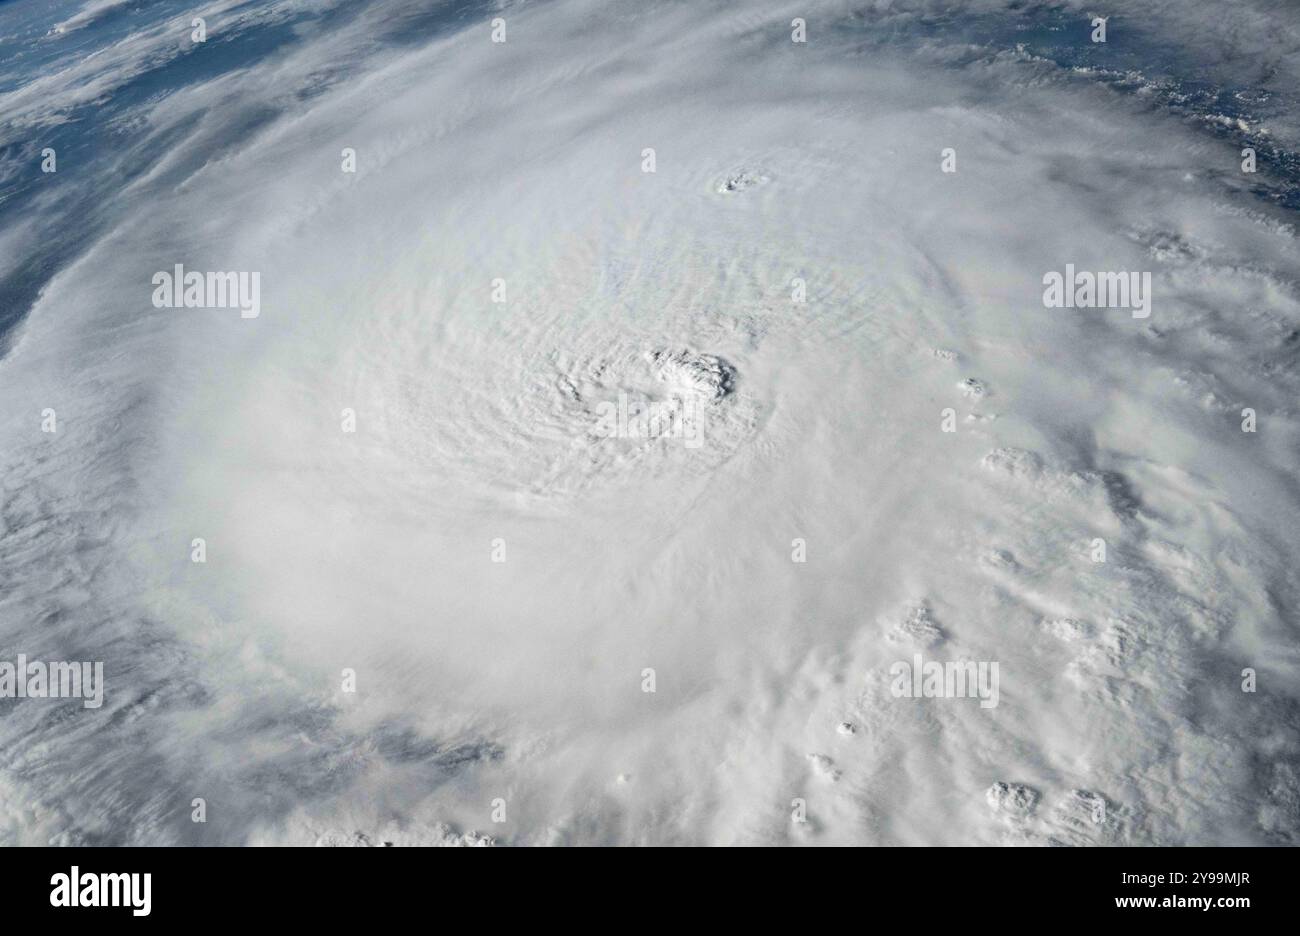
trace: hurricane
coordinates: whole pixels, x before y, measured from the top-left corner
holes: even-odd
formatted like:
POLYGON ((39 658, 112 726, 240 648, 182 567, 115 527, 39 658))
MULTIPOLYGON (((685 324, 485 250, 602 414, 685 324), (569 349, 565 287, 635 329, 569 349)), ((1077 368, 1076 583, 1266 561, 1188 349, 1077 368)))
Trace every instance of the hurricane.
POLYGON ((1300 21, 1288 2, 1138 2, 1107 9, 1074 0, 548 0, 18 1, 0 5, 0 658, 0 843, 26 845, 1254 845, 1300 842, 1300 251, 1300 21))

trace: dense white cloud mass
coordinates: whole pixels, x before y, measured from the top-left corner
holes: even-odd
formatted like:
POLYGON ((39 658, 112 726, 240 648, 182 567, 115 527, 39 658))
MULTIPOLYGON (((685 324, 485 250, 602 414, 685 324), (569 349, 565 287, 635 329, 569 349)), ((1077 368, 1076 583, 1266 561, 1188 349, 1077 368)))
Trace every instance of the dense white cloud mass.
POLYGON ((1284 3, 1149 3, 1110 18, 1106 44, 1091 43, 1093 5, 1021 2, 596 3, 88 2, 0 7, 0 497, 0 658, 104 661, 105 703, 0 698, 0 843, 391 843, 1190 844, 1288 843, 1300 837, 1300 515, 1297 257, 1300 25, 1284 3), (175 267, 260 273, 260 315, 229 308, 155 308, 151 277, 175 267), (1043 306, 1043 275, 1064 269, 1151 272, 1151 312, 1043 306), (898 697, 891 666, 923 660, 997 662, 997 700, 898 697), (619 405, 660 404, 674 433, 632 439, 601 424, 619 405), (1245 146, 1257 149, 1258 173, 1240 171, 1245 146))

